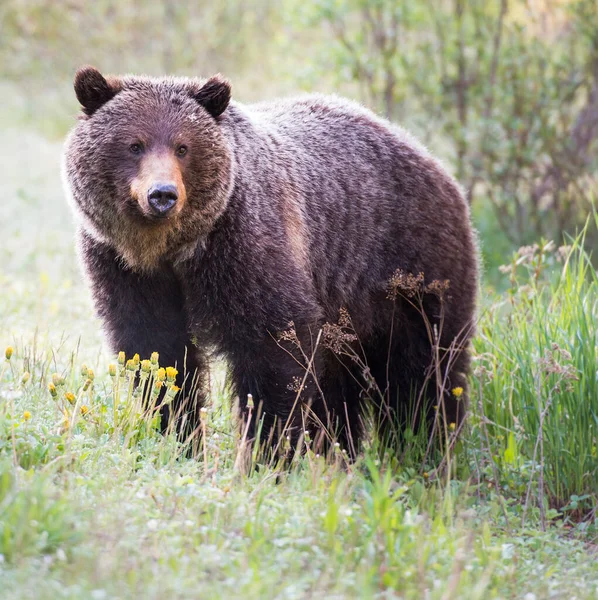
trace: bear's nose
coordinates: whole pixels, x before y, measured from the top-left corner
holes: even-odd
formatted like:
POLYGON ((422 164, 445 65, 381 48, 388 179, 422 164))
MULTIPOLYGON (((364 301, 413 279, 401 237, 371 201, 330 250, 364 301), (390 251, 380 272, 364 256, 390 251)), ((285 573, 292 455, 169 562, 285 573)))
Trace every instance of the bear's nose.
POLYGON ((166 216, 175 205, 178 198, 177 190, 176 186, 170 183, 157 183, 151 187, 148 193, 148 201, 153 213, 158 216, 166 216))

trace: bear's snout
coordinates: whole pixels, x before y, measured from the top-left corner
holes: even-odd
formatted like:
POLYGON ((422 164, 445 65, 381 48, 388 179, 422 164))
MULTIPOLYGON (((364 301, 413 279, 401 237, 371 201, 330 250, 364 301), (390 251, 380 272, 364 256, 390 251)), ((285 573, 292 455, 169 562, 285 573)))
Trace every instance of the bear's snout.
POLYGON ((178 198, 177 188, 174 183, 167 183, 162 182, 152 185, 148 192, 148 203, 151 211, 155 216, 162 217, 166 217, 175 206, 178 198))
POLYGON ((151 219, 171 217, 180 213, 186 201, 186 193, 181 166, 176 158, 168 151, 149 152, 140 162, 137 174, 131 183, 131 195, 137 202, 143 214, 151 219))

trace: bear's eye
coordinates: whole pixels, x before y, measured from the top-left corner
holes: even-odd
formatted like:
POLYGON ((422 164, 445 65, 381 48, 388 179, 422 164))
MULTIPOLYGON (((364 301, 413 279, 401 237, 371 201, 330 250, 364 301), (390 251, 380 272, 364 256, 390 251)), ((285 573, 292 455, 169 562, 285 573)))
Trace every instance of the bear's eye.
POLYGON ((140 154, 142 151, 142 145, 139 143, 134 143, 129 146, 129 148, 130 152, 134 154, 140 154))
POLYGON ((182 145, 178 147, 176 151, 177 156, 182 157, 186 155, 188 151, 188 150, 187 146, 183 145, 182 145))

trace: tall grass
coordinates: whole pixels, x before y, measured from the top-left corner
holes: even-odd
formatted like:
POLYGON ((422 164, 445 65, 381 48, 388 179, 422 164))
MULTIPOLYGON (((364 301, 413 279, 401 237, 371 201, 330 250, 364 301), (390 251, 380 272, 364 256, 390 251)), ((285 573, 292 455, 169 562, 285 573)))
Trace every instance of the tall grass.
POLYGON ((549 508, 568 511, 594 508, 598 494, 598 357, 598 277, 583 246, 583 234, 568 248, 557 249, 551 242, 520 249, 510 264, 501 269, 509 276, 511 288, 485 311, 474 346, 477 353, 472 405, 472 423, 474 431, 488 431, 491 455, 490 460, 500 469, 503 485, 522 494, 524 516, 535 498, 543 521, 549 508))

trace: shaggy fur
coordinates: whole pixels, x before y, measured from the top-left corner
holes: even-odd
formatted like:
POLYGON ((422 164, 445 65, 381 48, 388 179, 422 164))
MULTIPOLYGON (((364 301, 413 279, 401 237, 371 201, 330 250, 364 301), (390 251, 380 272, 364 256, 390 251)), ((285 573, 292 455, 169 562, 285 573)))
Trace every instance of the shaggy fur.
MULTIPOLYGON (((314 363, 299 400, 310 405, 313 419, 335 428, 345 443, 358 440, 365 396, 383 400, 370 390, 373 377, 396 418, 402 422, 423 387, 432 362, 434 326, 439 333, 441 350, 454 346, 450 356, 440 350, 443 388, 465 387, 469 365, 468 344, 474 325, 477 284, 477 259, 468 206, 457 184, 439 163, 408 134, 355 103, 338 98, 314 95, 248 106, 230 102, 230 85, 218 76, 208 80, 139 77, 107 78, 90 67, 79 71, 74 87, 85 113, 67 141, 64 174, 79 221, 79 246, 99 314, 104 322, 113 350, 146 355, 157 349, 163 364, 176 364, 203 381, 209 354, 214 351, 227 358, 233 387, 242 404, 250 392, 263 409, 266 435, 272 424, 290 421, 296 433, 305 427, 295 406, 297 383, 304 380, 306 360, 296 343, 314 363), (144 195, 154 178, 152 170, 167 161, 183 202, 165 219, 151 218, 144 195), (346 309, 359 342, 354 348, 367 359, 369 374, 316 338, 323 325, 338 321, 340 309, 346 309), (451 281, 446 295, 401 293, 389 300, 389 281, 398 268, 405 274, 424 274, 425 283, 451 281), (293 323, 292 342, 281 342, 278 335, 293 323), (182 143, 189 149, 183 158, 175 154, 182 143), (144 147, 140 155, 131 154, 132 143, 144 147)), ((464 403, 445 391, 446 420, 458 423, 464 414, 464 403)), ((205 394, 200 385, 196 389, 193 404, 199 407, 205 394)), ((433 380, 427 396, 436 403, 433 380)))

